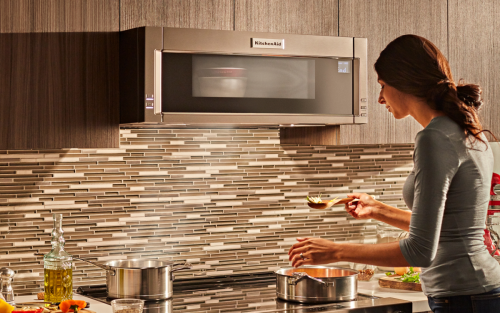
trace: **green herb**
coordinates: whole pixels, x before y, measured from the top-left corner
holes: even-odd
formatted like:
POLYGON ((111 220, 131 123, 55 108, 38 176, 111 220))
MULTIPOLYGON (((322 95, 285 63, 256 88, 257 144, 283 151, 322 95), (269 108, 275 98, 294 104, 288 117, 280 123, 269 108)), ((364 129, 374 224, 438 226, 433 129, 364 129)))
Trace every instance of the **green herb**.
POLYGON ((390 276, 396 274, 393 272, 386 272, 386 274, 385 272, 386 276, 390 276))
POLYGON ((403 275, 399 278, 396 278, 399 280, 403 282, 409 282, 416 283, 420 283, 420 281, 419 272, 414 272, 413 267, 410 267, 408 272, 403 275))

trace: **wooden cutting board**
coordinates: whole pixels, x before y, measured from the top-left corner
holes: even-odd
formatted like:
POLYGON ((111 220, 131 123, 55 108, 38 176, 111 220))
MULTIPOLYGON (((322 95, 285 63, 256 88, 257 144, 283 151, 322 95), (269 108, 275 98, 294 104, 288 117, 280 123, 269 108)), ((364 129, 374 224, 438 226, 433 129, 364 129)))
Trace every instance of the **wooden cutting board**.
POLYGON ((422 291, 422 287, 421 283, 402 282, 402 281, 395 279, 400 277, 398 276, 394 276, 396 277, 381 277, 379 280, 379 286, 383 288, 387 288, 398 289, 414 291, 422 291))

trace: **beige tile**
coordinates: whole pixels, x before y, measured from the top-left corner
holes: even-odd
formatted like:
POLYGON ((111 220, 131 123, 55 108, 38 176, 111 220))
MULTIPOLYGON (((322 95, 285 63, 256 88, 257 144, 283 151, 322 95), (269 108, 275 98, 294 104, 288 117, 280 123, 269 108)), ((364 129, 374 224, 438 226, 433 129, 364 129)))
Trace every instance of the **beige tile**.
MULTIPOLYGON (((26 294, 39 289, 42 283, 42 263, 31 253, 39 251, 46 253, 50 250, 51 213, 62 213, 68 252, 78 255, 92 257, 103 261, 116 258, 152 257, 179 260, 192 259, 206 267, 207 275, 216 275, 267 271, 289 263, 282 255, 298 236, 322 236, 333 240, 367 241, 374 240, 374 223, 357 221, 347 216, 343 209, 322 212, 310 211, 303 199, 306 194, 323 193, 327 197, 341 195, 356 190, 369 191, 391 205, 405 207, 401 197, 402 184, 412 168, 412 145, 301 146, 295 145, 279 146, 278 130, 212 129, 123 129, 120 149, 80 149, 36 151, 0 151, 0 238, 4 244, 0 251, 0 266, 11 266, 21 274, 16 284, 31 282, 16 292, 26 294)), ((105 282, 105 274, 83 263, 76 263, 75 285, 105 282)), ((193 277, 202 267, 182 272, 176 277, 193 277)))

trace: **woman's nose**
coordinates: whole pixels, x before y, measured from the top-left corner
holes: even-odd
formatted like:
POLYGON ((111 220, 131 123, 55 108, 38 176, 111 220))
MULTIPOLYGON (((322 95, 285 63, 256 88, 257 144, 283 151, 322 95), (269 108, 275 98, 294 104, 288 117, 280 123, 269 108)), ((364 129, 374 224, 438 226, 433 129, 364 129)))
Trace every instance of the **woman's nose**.
POLYGON ((378 102, 381 104, 385 104, 385 100, 382 95, 382 93, 381 91, 379 95, 378 102))

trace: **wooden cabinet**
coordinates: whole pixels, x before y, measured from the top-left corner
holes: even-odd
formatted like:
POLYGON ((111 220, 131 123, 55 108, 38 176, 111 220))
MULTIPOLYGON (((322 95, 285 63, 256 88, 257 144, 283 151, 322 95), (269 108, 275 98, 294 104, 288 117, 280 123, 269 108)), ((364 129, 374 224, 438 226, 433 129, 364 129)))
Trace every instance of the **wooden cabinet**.
POLYGON ((498 84, 500 77, 500 54, 498 50, 500 46, 500 2, 496 0, 475 1, 471 0, 449 0, 449 61, 456 82, 463 78, 466 83, 477 83, 483 88, 483 97, 484 103, 480 113, 480 117, 485 127, 494 133, 496 137, 500 139, 500 94, 500 88, 498 84))
POLYGON ((280 144, 287 144, 310 145, 340 145, 340 127, 336 126, 330 126, 328 127, 290 127, 280 128, 280 144))
POLYGON ((118 60, 119 0, 104 1, 94 0, 51 0, 41 1, 19 0, 1 0, 0 6, 0 90, 0 149, 98 148, 119 146, 118 79, 118 60))
POLYGON ((119 31, 119 0, 108 0, 104 1, 100 0, 45 0, 41 1, 25 0, 0 0, 0 33, 39 32, 68 32, 97 31, 101 32, 115 31, 119 31))
POLYGON ((234 0, 121 0, 120 9, 120 30, 125 30, 138 27, 148 26, 209 29, 230 30, 234 29, 234 0))
POLYGON ((289 0, 285 1, 267 0, 235 0, 235 31, 257 31, 262 32, 285 33, 317 35, 334 36, 338 36, 338 0, 289 0))
MULTIPOLYGON (((252 31, 282 33, 305 34, 313 35, 338 36, 338 0, 290 0, 286 1, 264 0, 235 0, 235 30, 240 31, 252 31)), ((328 145, 339 144, 339 126, 330 126, 326 127, 292 127, 280 129, 280 143, 285 144, 328 145)))
POLYGON ((413 33, 430 39, 448 56, 455 80, 463 78, 468 82, 481 84, 485 103, 481 116, 485 126, 500 137, 500 127, 497 122, 500 110, 495 100, 500 98, 500 90, 497 86, 500 54, 494 49, 500 45, 499 27, 500 3, 495 0, 476 1, 471 0, 206 0, 45 0, 1 0, 0 5, 0 32, 2 43, 0 47, 0 134, 0 149, 23 149, 77 147, 118 147, 118 82, 117 39, 111 35, 107 40, 94 38, 103 46, 97 47, 90 37, 67 37, 47 48, 40 44, 44 36, 16 38, 9 33, 25 33, 114 32, 142 26, 159 26, 287 33, 333 36, 368 37, 369 121, 367 125, 347 125, 305 130, 284 129, 281 133, 282 142, 292 142, 298 138, 303 142, 320 142, 330 134, 334 139, 327 141, 342 144, 366 144, 411 143, 421 126, 411 118, 397 120, 377 101, 379 89, 372 66, 382 49, 392 40, 402 34, 413 33), (6 43, 17 45, 10 50, 6 43), (97 60, 97 54, 105 57, 97 60), (70 86, 72 81, 79 84, 70 86))
MULTIPOLYGON (((410 33, 422 36, 430 40, 439 47, 442 52, 447 56, 447 0, 356 0, 339 0, 339 36, 366 37, 368 42, 368 124, 362 125, 341 125, 340 130, 341 144, 374 144, 397 143, 409 143, 414 142, 414 136, 422 127, 410 117, 397 121, 385 108, 377 102, 380 88, 377 82, 377 75, 373 69, 373 65, 382 49, 391 41, 401 35, 410 33)), ((455 0, 460 3, 463 0, 455 0)))

